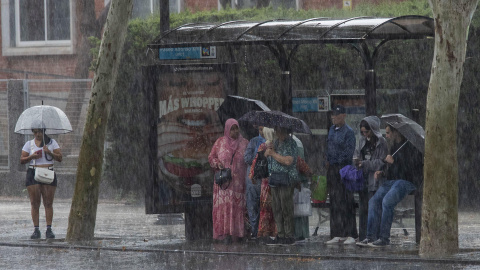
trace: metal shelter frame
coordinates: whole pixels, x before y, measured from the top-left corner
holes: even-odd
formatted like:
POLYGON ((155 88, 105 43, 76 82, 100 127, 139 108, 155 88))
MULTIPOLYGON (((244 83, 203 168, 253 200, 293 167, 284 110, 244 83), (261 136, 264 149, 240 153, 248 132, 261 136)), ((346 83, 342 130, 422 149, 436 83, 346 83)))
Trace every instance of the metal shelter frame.
POLYGON ((434 19, 423 16, 410 15, 393 18, 359 17, 344 19, 320 18, 313 18, 301 21, 277 20, 272 20, 260 22, 242 21, 232 21, 219 24, 207 23, 196 23, 183 25, 164 33, 150 44, 148 48, 154 50, 165 48, 211 46, 225 46, 229 52, 233 62, 235 62, 233 48, 240 46, 249 46, 260 45, 267 46, 277 59, 282 72, 282 110, 287 113, 291 113, 292 107, 292 91, 290 62, 301 44, 324 44, 328 43, 351 44, 354 49, 358 51, 363 60, 365 71, 365 91, 366 115, 376 115, 376 102, 375 63, 380 47, 392 40, 434 38, 434 19), (372 41, 373 45, 369 46, 367 41, 372 41))

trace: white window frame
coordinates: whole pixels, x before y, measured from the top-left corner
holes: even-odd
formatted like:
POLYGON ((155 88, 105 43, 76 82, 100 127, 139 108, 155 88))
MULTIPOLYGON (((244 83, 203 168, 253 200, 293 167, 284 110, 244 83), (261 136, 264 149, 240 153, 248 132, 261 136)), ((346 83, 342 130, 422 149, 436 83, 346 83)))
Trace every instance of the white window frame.
POLYGON ((19 0, 14 0, 14 6, 15 14, 10 13, 10 0, 1 0, 1 17, 2 39, 2 56, 16 56, 39 55, 54 55, 75 54, 75 49, 73 45, 75 42, 75 11, 74 7, 75 5, 74 0, 69 0, 70 4, 70 40, 20 41, 19 34, 15 34, 15 40, 11 40, 11 30, 19 33, 19 18, 18 14, 19 6, 19 0), (11 21, 13 21, 15 25, 11 26, 11 21))

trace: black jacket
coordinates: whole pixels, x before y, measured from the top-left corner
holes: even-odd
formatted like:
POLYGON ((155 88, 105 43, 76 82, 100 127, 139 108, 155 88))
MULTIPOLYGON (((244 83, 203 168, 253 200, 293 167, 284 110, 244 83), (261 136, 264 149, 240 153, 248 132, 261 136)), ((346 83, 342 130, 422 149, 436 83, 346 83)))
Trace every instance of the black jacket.
POLYGON ((392 146, 391 153, 395 153, 400 147, 400 150, 393 156, 394 160, 394 164, 388 164, 386 171, 386 179, 389 180, 400 180, 400 179, 412 182, 417 188, 422 184, 423 180, 423 157, 422 153, 418 150, 409 142, 406 143, 405 146, 401 147, 405 142, 400 143, 396 143, 392 146))

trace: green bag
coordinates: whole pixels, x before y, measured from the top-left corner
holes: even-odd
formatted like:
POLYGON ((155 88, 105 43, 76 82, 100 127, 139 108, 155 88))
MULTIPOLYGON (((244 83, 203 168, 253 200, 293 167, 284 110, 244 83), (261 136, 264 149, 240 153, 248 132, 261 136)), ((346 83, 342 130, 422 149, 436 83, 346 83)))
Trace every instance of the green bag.
POLYGON ((327 181, 326 176, 317 175, 313 175, 312 178, 313 187, 311 197, 314 200, 322 201, 326 201, 327 197, 327 181))

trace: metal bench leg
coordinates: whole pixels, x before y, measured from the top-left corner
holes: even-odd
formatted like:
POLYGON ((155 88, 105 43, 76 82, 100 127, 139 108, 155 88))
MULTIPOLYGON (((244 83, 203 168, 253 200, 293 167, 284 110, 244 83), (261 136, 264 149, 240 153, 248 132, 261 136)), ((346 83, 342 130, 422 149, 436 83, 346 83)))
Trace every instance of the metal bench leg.
POLYGON ((421 222, 422 211, 423 191, 424 190, 420 189, 415 192, 415 240, 419 245, 421 238, 421 226, 422 220, 421 222))

